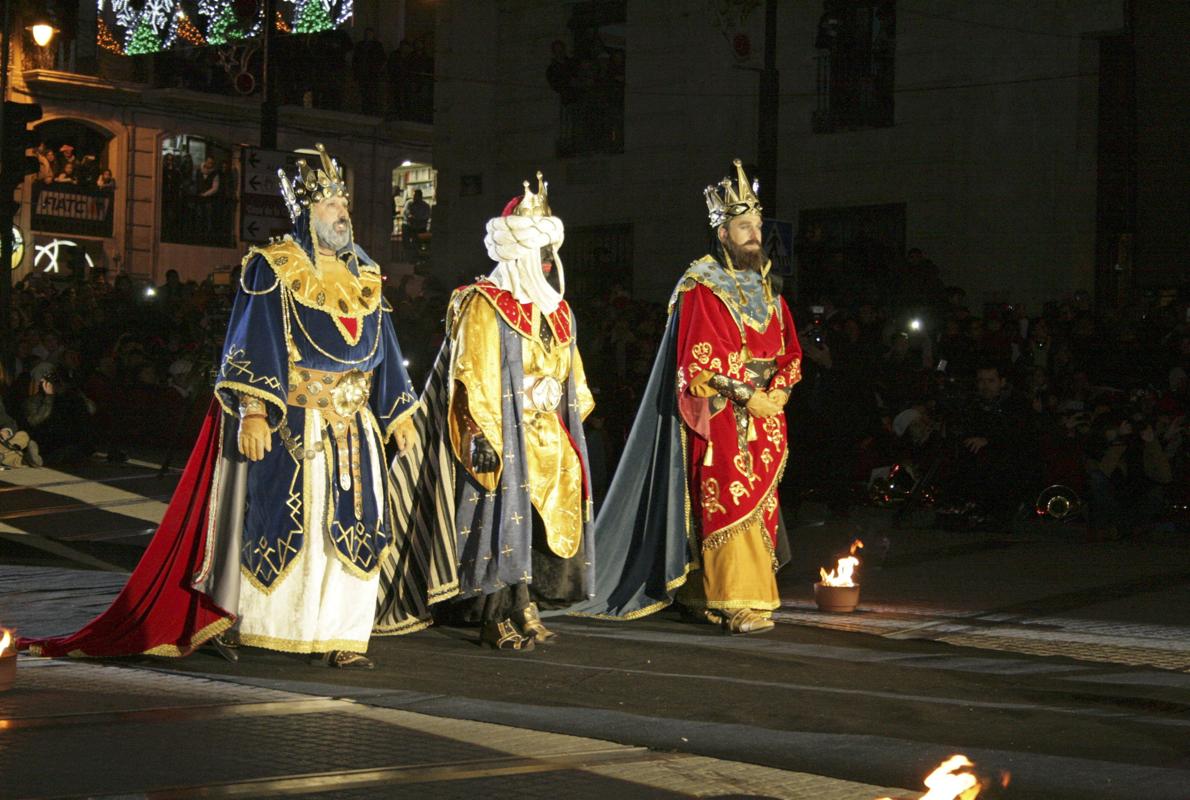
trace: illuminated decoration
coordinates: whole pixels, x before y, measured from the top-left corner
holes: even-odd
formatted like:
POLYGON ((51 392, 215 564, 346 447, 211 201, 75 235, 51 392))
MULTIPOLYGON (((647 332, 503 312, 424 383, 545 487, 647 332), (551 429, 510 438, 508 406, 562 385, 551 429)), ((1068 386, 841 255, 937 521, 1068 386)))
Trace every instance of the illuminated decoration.
POLYGON ((330 15, 328 0, 298 0, 298 9, 294 27, 297 33, 314 33, 332 29, 334 24, 330 15))
POLYGON ((199 30, 184 12, 180 12, 177 25, 177 36, 189 44, 197 46, 205 45, 207 42, 199 30))
MULTIPOLYGON (((207 45, 224 46, 259 37, 264 29, 264 2, 246 3, 242 0, 97 0, 97 45, 112 53, 132 55, 156 52, 176 47, 190 47, 207 45)), ((275 21, 276 30, 285 33, 315 33, 332 30, 348 25, 354 16, 354 0, 279 0, 275 21)))
POLYGON ((158 37, 150 21, 145 18, 138 21, 135 31, 125 49, 126 55, 138 55, 154 53, 160 51, 162 42, 158 37))
POLYGON ((62 239, 54 239, 43 245, 34 244, 34 269, 44 266, 42 271, 47 274, 61 274, 60 265, 60 260, 66 253, 66 248, 76 248, 82 251, 88 268, 93 269, 95 265, 90 255, 79 244, 72 240, 62 239))
POLYGON ((14 224, 12 228, 13 238, 13 245, 12 254, 11 267, 14 271, 19 267, 23 259, 24 253, 24 237, 19 227, 14 224))
POLYGON ((111 31, 107 26, 103 18, 99 17, 97 21, 97 46, 110 52, 120 55, 124 55, 124 50, 122 44, 112 35, 111 31))

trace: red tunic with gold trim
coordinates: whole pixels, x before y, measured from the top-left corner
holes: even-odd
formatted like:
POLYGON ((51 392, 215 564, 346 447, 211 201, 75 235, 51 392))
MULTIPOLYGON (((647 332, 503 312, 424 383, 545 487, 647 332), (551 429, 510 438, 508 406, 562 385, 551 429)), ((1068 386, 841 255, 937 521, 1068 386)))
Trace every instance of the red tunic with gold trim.
POLYGON ((763 390, 788 390, 801 379, 801 349, 790 312, 784 299, 765 296, 759 303, 749 287, 724 284, 719 274, 704 282, 691 270, 684 282, 692 284, 682 292, 677 349, 679 409, 688 429, 687 472, 690 501, 703 549, 712 549, 760 520, 768 534, 769 549, 775 548, 778 518, 776 493, 787 459, 787 428, 783 412, 766 419, 753 418, 744 407, 725 398, 707 383, 716 373, 763 390))

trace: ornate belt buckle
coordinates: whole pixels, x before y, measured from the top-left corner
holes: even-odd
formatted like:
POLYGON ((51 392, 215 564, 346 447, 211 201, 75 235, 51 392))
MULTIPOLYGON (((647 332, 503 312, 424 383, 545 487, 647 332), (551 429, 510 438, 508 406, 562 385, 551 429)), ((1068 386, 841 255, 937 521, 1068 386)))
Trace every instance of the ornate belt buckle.
POLYGON ((352 416, 366 403, 368 394, 368 376, 358 370, 351 370, 342 376, 334 387, 330 390, 335 412, 341 416, 347 417, 352 416))
POLYGON ((532 407, 538 411, 551 412, 557 409, 561 401, 562 395, 562 385, 554 376, 545 376, 535 381, 531 387, 526 390, 526 395, 532 407))

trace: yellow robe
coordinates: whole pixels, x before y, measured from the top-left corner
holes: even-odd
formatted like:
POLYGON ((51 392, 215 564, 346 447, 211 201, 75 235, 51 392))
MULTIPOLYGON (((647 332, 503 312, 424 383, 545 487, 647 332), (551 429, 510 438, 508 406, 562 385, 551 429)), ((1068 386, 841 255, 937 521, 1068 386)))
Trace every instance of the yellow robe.
MULTIPOLYGON (((559 331, 551 318, 547 318, 555 337, 548 350, 537 335, 528 335, 518 326, 526 388, 522 429, 529 479, 528 491, 533 506, 544 523, 546 540, 553 554, 568 559, 580 551, 586 491, 581 461, 557 411, 538 411, 530 400, 528 389, 542 379, 552 378, 565 388, 573 370, 579 414, 584 420, 595 407, 577 348, 571 346, 569 331, 559 331)), ((506 322, 487 295, 475 291, 463 300, 453 324, 449 429, 453 453, 481 486, 493 492, 498 485, 506 454, 502 434, 503 364, 499 326, 506 322), (470 462, 471 439, 481 432, 500 457, 500 468, 493 472, 475 473, 470 462)), ((528 325, 533 332, 540 331, 541 313, 534 305, 528 325)))

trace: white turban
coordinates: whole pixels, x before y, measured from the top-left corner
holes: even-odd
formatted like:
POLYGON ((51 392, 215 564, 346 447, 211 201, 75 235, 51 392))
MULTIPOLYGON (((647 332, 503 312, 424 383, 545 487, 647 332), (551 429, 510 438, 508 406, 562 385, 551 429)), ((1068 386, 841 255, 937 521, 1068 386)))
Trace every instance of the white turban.
POLYGON ((552 313, 562 301, 565 290, 564 274, 558 251, 565 237, 562 221, 554 216, 520 216, 511 214, 490 219, 486 227, 485 245, 489 256, 499 264, 491 274, 491 280, 499 287, 512 293, 518 302, 535 304, 546 314, 552 313), (554 259, 553 263, 558 275, 559 289, 555 290, 543 274, 540 250, 547 246, 552 248, 554 259))

